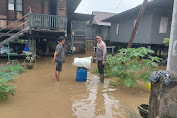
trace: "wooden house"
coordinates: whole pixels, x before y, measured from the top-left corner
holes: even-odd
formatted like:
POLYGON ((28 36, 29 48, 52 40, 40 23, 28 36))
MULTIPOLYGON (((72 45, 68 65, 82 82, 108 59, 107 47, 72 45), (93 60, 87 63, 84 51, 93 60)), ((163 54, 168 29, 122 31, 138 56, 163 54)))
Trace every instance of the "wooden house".
MULTIPOLYGON (((170 37, 171 23, 172 18, 173 4, 174 0, 153 0, 149 1, 145 10, 145 12, 142 18, 133 43, 133 47, 139 47, 143 46, 148 47, 156 51, 157 50, 165 50, 169 49, 161 42, 165 39, 163 38, 168 38, 170 37)), ((139 5, 139 6, 123 12, 111 17, 104 20, 102 21, 105 22, 111 22, 111 26, 110 41, 112 45, 118 46, 122 48, 122 47, 126 47, 129 41, 132 32, 135 25, 136 19, 138 15, 141 5, 139 5)))
POLYGON ((87 26, 88 35, 88 39, 93 39, 95 40, 96 35, 100 34, 101 35, 103 40, 106 41, 106 40, 110 40, 110 35, 109 37, 111 24, 110 22, 102 22, 102 20, 104 20, 117 14, 114 13, 104 12, 93 11, 92 14, 93 15, 95 16, 90 20, 90 22, 87 26))
POLYGON ((0 47, 5 46, 10 41, 17 38, 18 39, 36 40, 37 49, 40 54, 44 54, 48 55, 53 54, 57 40, 59 36, 67 36, 71 29, 71 21, 75 14, 74 12, 78 6, 80 4, 81 0, 0 0, 0 47))

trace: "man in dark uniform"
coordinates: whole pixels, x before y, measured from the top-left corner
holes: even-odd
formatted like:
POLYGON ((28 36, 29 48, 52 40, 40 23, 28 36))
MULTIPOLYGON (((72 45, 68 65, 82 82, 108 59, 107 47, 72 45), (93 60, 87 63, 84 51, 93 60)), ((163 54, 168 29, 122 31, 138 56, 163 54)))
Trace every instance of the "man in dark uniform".
POLYGON ((60 36, 58 40, 59 40, 57 46, 56 45, 56 50, 54 54, 54 58, 52 62, 56 62, 56 73, 55 71, 56 80, 59 81, 60 72, 62 71, 62 65, 64 57, 64 51, 63 46, 65 42, 65 40, 63 36, 60 36))
POLYGON ((96 38, 97 42, 96 57, 96 58, 98 62, 98 68, 100 75, 100 82, 104 83, 104 65, 106 61, 107 52, 106 48, 106 44, 102 41, 102 39, 100 35, 97 35, 96 38))

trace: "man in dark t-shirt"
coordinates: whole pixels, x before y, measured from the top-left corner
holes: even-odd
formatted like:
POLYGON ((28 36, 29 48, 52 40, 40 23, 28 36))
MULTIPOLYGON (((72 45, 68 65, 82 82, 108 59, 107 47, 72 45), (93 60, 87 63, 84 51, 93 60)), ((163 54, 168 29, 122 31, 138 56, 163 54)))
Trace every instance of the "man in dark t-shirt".
POLYGON ((55 53, 54 54, 54 58, 52 62, 56 62, 56 73, 55 71, 56 80, 59 81, 59 77, 60 73, 62 70, 62 65, 64 57, 64 51, 63 46, 65 42, 65 40, 63 36, 60 36, 58 40, 59 40, 58 44, 57 44, 55 53))

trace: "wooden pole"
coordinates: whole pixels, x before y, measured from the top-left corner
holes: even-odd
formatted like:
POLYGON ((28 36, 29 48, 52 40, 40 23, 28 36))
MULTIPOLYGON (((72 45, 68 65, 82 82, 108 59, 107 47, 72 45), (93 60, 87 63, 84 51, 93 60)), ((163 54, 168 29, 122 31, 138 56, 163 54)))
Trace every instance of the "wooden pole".
POLYGON ((127 46, 127 48, 131 48, 133 41, 137 31, 139 24, 144 13, 144 11, 148 2, 148 0, 144 0, 143 4, 142 5, 139 13, 137 19, 136 23, 131 36, 129 42, 127 46))

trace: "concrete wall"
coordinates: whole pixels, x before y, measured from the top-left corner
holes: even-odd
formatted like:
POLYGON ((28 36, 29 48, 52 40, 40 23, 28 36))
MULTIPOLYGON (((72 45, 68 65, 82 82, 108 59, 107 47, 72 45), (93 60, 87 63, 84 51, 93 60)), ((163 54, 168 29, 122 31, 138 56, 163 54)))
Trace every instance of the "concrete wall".
POLYGON ((165 39, 163 38, 169 38, 170 36, 171 25, 172 15, 172 10, 164 9, 154 9, 153 11, 153 15, 152 20, 153 18, 152 22, 151 35, 151 43, 154 44, 164 44, 161 42, 165 39), (168 17, 168 26, 167 33, 159 33, 159 32, 161 17, 168 17))
POLYGON ((162 77, 155 83, 151 84, 151 89, 149 101, 149 114, 148 118, 176 118, 177 113, 176 111, 177 105, 176 100, 177 102, 177 74, 174 72, 168 71, 168 72, 170 76, 170 81, 168 85, 165 85, 162 77))

